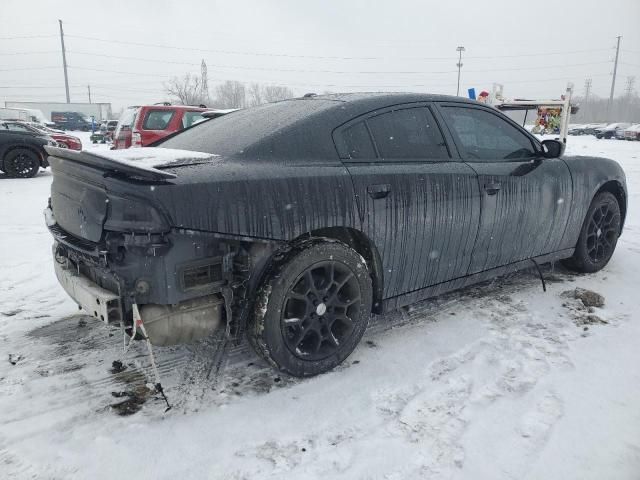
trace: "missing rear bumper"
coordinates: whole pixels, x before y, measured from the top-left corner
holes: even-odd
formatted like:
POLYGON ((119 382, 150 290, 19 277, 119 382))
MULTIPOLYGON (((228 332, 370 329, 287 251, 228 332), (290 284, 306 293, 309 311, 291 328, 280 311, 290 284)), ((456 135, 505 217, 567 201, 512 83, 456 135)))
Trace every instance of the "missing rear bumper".
POLYGON ((120 323, 122 320, 122 308, 120 297, 116 294, 101 287, 89 279, 68 268, 63 263, 54 262, 56 276, 61 285, 70 297, 88 314, 106 323, 120 323))

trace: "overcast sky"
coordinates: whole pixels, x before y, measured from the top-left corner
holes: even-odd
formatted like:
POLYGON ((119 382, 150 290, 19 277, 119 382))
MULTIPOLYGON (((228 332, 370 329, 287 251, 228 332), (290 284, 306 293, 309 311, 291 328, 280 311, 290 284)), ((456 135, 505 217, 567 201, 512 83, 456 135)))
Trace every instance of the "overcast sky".
POLYGON ((550 98, 562 95, 568 81, 574 82, 576 94, 583 95, 585 78, 592 78, 592 93, 605 98, 609 93, 617 35, 623 35, 616 93, 623 93, 628 76, 637 76, 636 90, 640 89, 640 0, 558 0, 552 1, 488 0, 476 2, 408 0, 370 1, 358 0, 284 1, 173 1, 169 0, 49 1, 2 0, 0 43, 0 105, 6 100, 65 101, 58 21, 63 19, 68 59, 72 101, 87 101, 87 85, 91 84, 93 101, 111 101, 116 111, 123 106, 164 100, 163 83, 173 76, 199 72, 202 58, 208 66, 210 88, 227 79, 289 86, 297 93, 333 91, 411 91, 456 94, 458 44, 464 46, 461 89, 491 90, 493 82, 503 84, 506 97, 550 98))

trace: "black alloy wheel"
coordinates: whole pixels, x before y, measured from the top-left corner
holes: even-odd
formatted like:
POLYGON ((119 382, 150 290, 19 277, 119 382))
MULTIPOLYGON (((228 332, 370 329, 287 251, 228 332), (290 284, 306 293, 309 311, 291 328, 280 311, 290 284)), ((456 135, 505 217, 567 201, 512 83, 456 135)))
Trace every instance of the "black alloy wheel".
POLYGON ((610 203, 604 202, 597 207, 593 212, 589 221, 586 238, 587 254, 593 263, 598 263, 612 255, 619 231, 619 225, 620 221, 618 208, 614 208, 610 203))
POLYGON ((3 169, 7 175, 7 176, 15 178, 28 178, 33 177, 38 173, 40 166, 40 160, 36 154, 30 150, 26 149, 15 149, 6 154, 3 163, 3 169))
POLYGON ((342 242, 327 239, 312 238, 293 246, 290 252, 274 262, 256 296, 253 315, 249 320, 247 336, 257 353, 274 366, 292 375, 302 377, 315 375, 330 370, 346 359, 357 346, 367 326, 372 306, 372 281, 365 261, 358 253, 342 242))
POLYGON ((300 275, 286 296, 282 310, 281 323, 282 334, 287 348, 298 358, 314 361, 324 359, 333 354, 345 344, 354 331, 354 324, 352 318, 358 318, 361 296, 359 283, 355 275, 346 264, 333 260, 313 264, 300 275))
POLYGON ((614 195, 609 192, 601 192, 595 196, 587 212, 573 256, 563 262, 566 267, 579 272, 592 273, 600 270, 607 265, 615 250, 621 229, 622 217, 618 201, 614 195))

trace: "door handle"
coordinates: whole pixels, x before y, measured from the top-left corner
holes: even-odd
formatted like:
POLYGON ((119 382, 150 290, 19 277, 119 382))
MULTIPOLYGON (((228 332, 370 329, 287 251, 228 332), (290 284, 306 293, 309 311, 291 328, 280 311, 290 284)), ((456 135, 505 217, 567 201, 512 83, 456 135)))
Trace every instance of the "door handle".
POLYGON ((370 185, 367 187, 367 191, 370 197, 374 199, 379 199, 384 198, 390 193, 391 189, 391 184, 378 184, 376 185, 370 185))
POLYGON ((490 195, 496 195, 501 188, 501 184, 499 183, 488 183, 484 185, 484 189, 487 194, 490 195))

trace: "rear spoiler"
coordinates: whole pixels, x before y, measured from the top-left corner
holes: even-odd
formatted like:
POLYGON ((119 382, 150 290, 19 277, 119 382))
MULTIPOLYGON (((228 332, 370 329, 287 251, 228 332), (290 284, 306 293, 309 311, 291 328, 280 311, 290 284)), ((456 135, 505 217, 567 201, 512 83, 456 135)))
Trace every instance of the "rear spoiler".
POLYGON ((103 156, 97 153, 82 151, 76 151, 59 147, 45 146, 45 149, 49 155, 64 160, 111 172, 118 173, 127 176, 134 177, 146 180, 166 180, 176 178, 175 174, 154 168, 141 165, 135 165, 103 156))

